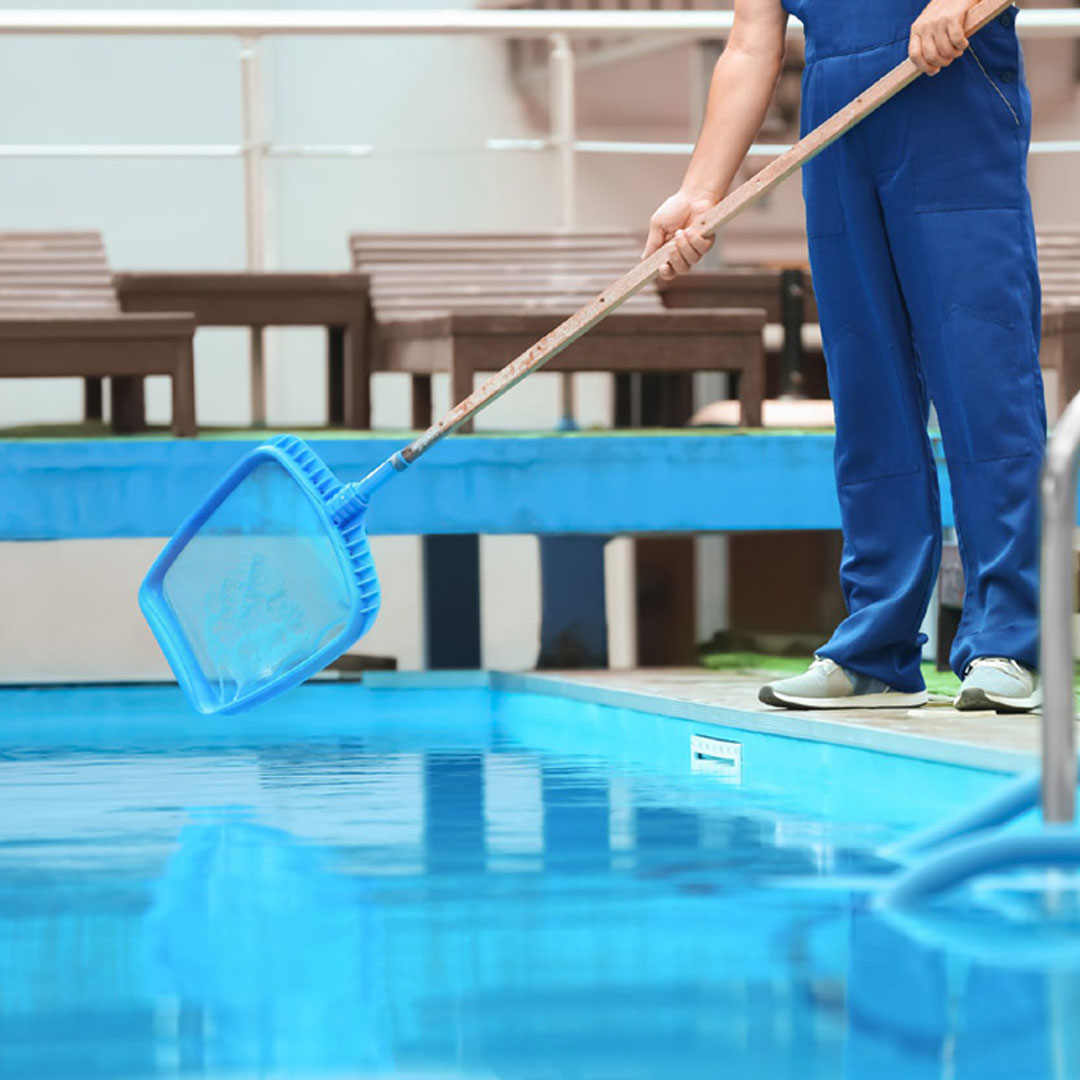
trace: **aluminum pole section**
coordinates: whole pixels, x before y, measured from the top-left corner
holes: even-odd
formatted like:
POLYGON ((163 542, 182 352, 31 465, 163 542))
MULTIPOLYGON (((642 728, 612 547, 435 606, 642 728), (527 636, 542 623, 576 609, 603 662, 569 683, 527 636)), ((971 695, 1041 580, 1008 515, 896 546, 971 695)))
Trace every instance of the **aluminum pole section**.
POLYGON ((1076 395, 1060 418, 1048 445, 1041 483, 1042 505, 1041 620, 1041 674, 1044 691, 1042 726, 1042 806, 1046 823, 1070 823, 1074 821, 1077 778, 1073 677, 1073 599, 1075 595, 1074 540, 1077 517, 1077 488, 1080 459, 1080 395, 1076 395))
MULTIPOLYGON (((266 141, 264 127, 264 103, 259 40, 254 37, 245 37, 242 41, 240 56, 241 63, 246 264, 249 271, 262 271, 265 267, 265 173, 266 141)), ((256 326, 250 330, 250 369, 252 424, 256 427, 264 427, 266 423, 264 340, 263 328, 256 326)))

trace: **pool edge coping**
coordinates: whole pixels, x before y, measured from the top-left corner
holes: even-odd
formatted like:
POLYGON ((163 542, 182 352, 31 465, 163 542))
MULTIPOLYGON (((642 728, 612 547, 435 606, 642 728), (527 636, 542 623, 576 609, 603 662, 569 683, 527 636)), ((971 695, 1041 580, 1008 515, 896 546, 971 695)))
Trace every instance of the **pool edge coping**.
MULTIPOLYGON (((487 670, 406 671, 369 670, 358 677, 315 677, 308 685, 361 685, 374 690, 459 690, 480 689, 556 696, 586 703, 622 708, 684 721, 829 744, 955 766, 1013 775, 1039 766, 1039 753, 1006 749, 902 731, 887 731, 852 720, 838 721, 782 711, 759 712, 664 695, 654 691, 608 686, 588 681, 588 676, 487 670)), ((77 685, 108 686, 177 686, 173 680, 112 681, 77 685)), ((67 682, 1 684, 0 689, 58 689, 74 685, 67 682)))
POLYGON ((836 745, 979 770, 1015 774, 1038 765, 1038 754, 897 731, 885 731, 850 721, 840 722, 783 712, 750 712, 732 707, 665 696, 657 693, 599 685, 582 679, 531 672, 467 671, 425 672, 364 672, 363 683, 373 689, 490 689, 498 691, 533 693, 567 698, 581 702, 617 707, 693 722, 836 745))

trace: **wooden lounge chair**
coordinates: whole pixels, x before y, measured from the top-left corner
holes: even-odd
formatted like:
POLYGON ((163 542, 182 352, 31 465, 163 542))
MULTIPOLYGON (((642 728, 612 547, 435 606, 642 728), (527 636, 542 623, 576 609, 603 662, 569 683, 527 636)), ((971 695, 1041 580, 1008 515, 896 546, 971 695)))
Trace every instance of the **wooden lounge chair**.
POLYGON ((1043 305, 1040 361, 1046 381, 1051 424, 1080 390, 1080 229, 1058 228, 1040 230, 1037 237, 1039 266, 1043 305))
POLYGON ((84 377, 87 418, 101 417, 101 377, 110 376, 113 430, 128 433, 145 429, 143 378, 148 375, 169 375, 172 381, 173 431, 178 436, 196 435, 192 341, 195 324, 189 315, 125 315, 120 312, 100 233, 90 231, 0 232, 0 377, 84 377))
MULTIPOLYGON (((453 401, 471 392, 477 373, 495 371, 637 262, 641 239, 625 233, 587 234, 420 235, 357 234, 350 241, 354 268, 371 276, 371 298, 375 320, 370 361, 372 371, 399 371, 413 374, 413 424, 421 427, 430 421, 430 375, 448 371, 453 401)), ((737 375, 743 426, 759 426, 764 388, 763 312, 750 310, 666 311, 655 287, 643 290, 548 365, 551 371, 670 372, 723 371, 737 375)))
MULTIPOLYGON (((1051 423, 1080 390, 1080 228, 1041 229, 1038 235, 1038 254, 1042 296, 1042 343, 1039 362, 1044 372, 1051 423)), ((777 362, 793 325, 785 318, 781 270, 769 268, 735 267, 719 271, 699 270, 661 286, 661 295, 671 308, 717 307, 729 304, 762 308, 767 312, 766 343, 767 359, 766 398, 776 396, 778 387, 777 362)), ((805 322, 800 330, 800 341, 806 361, 805 375, 809 397, 824 397, 827 393, 816 304, 808 273, 803 280, 805 322)))
POLYGON ((699 269, 660 285, 660 294, 666 306, 673 309, 726 307, 731 306, 759 308, 765 310, 766 399, 776 398, 794 389, 811 398, 825 398, 828 393, 817 309, 809 272, 798 268, 734 266, 719 270, 699 269))
MULTIPOLYGON (((638 262, 642 239, 622 231, 583 234, 442 235, 363 234, 351 237, 352 266, 371 275, 374 327, 371 363, 373 371, 405 371, 413 375, 413 425, 420 428, 431 421, 430 375, 448 371, 453 401, 471 391, 477 373, 495 371, 638 262)), ((690 416, 689 394, 667 392, 672 382, 687 390, 690 372, 721 371, 736 374, 742 425, 759 427, 764 389, 763 312, 759 310, 667 311, 655 286, 647 287, 547 366, 552 371, 608 371, 616 374, 616 423, 636 420, 624 403, 630 374, 649 380, 640 397, 649 400, 637 420, 678 425, 690 416)), ((585 563, 595 571, 604 540, 598 537, 592 546, 563 538, 546 538, 541 552, 545 584, 559 578, 563 583, 544 593, 541 663, 604 662, 606 642, 577 643, 584 648, 567 650, 559 644, 573 612, 595 626, 603 626, 603 575, 583 573, 585 563), (566 581, 598 580, 599 593, 564 604, 566 581)), ((471 634, 462 631, 461 612, 471 607, 466 597, 456 596, 454 604, 429 590, 426 601, 429 628, 428 661, 432 666, 474 665, 479 662, 478 609, 471 634), (452 640, 441 641, 430 628, 453 624, 452 640), (454 611, 454 624, 438 614, 454 611)), ((477 579, 474 537, 426 538, 427 581, 463 581, 466 568, 477 579)), ((665 611, 639 619, 660 635, 677 622, 692 588, 692 579, 676 590, 644 588, 651 595, 664 596, 665 611)), ((638 544, 639 570, 649 579, 646 564, 670 564, 670 544, 661 551, 658 540, 638 544)), ((692 659, 692 640, 665 640, 656 655, 692 659)), ((650 660, 655 653, 646 645, 640 655, 650 660)))

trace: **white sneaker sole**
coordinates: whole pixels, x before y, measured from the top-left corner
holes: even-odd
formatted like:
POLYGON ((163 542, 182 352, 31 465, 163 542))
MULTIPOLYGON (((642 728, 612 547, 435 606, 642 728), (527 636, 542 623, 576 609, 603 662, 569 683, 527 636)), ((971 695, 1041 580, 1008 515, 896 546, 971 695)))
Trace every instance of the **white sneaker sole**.
POLYGON ((771 685, 765 685, 759 692, 759 699, 762 703, 778 707, 814 709, 849 709, 910 708, 925 705, 929 699, 928 691, 905 693, 893 691, 873 694, 852 695, 836 698, 815 698, 799 697, 776 691, 771 685))
POLYGON ((954 707, 960 711, 995 711, 999 713, 1025 713, 1042 706, 1044 697, 1040 686, 1027 698, 1007 697, 991 694, 980 688, 971 688, 961 691, 954 700, 954 707))

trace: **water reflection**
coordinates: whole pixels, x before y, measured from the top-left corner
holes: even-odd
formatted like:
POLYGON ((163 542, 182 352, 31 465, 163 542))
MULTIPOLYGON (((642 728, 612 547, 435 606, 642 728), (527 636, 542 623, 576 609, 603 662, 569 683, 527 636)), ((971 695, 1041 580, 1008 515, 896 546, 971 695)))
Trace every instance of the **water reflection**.
POLYGON ((275 1070, 301 1071, 385 1067, 389 1061, 386 1039, 384 952, 379 918, 363 883, 334 873, 324 853, 299 843, 285 832, 230 817, 216 823, 193 823, 180 832, 179 847, 152 888, 153 901, 143 920, 159 1000, 176 1001, 177 1064, 184 1070, 247 1068, 254 1062, 275 1070))
POLYGON ((993 964, 979 958, 1010 933, 1017 944, 1039 932, 1037 923, 1019 927, 986 911, 967 911, 970 922, 981 923, 982 942, 970 932, 964 947, 933 946, 912 924, 922 916, 897 922, 887 915, 858 910, 852 916, 848 992, 848 1031, 844 1076, 897 1076, 909 1080, 1000 1080, 1071 1078, 1080 1075, 1080 1050, 1076 1022, 1080 1014, 1080 969, 1030 964, 1020 954, 993 964))
MULTIPOLYGON (((403 695, 362 722, 338 709, 336 737, 283 738, 281 733, 164 738, 83 746, 70 731, 56 749, 0 737, 0 1077, 54 1077, 438 1075, 523 1077, 896 1078, 1076 1077, 1077 964, 1045 964, 1043 955, 1005 964, 972 943, 1030 939, 1038 915, 1015 903, 1006 917, 974 904, 938 915, 968 928, 968 938, 887 920, 822 875, 875 873, 870 847, 924 821, 913 813, 885 827, 864 790, 882 779, 912 785, 891 759, 833 748, 765 753, 748 738, 745 777, 736 787, 691 771, 686 726, 611 710, 573 718, 543 702, 514 717, 502 705, 459 725, 403 695)), ((975 781, 958 772, 954 786, 965 797, 975 781)))

